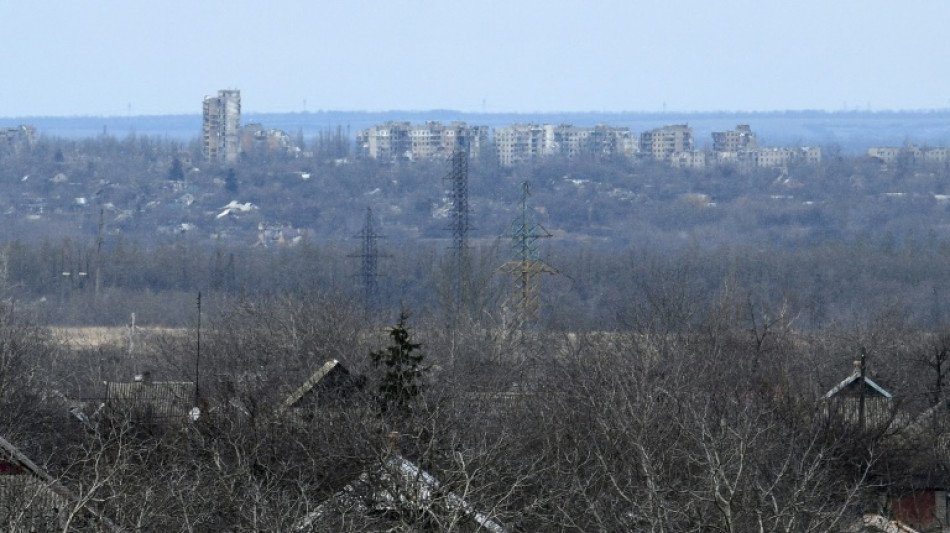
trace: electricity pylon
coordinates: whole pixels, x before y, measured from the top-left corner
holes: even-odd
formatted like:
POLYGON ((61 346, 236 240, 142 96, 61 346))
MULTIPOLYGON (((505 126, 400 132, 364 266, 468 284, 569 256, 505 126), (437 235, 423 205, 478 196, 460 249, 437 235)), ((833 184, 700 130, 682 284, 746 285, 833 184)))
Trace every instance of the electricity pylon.
POLYGON ((457 316, 463 307, 464 291, 465 284, 469 275, 469 265, 470 253, 468 240, 469 226, 468 169, 468 155, 464 140, 460 140, 460 144, 454 151, 451 157, 451 172, 444 178, 449 184, 449 193, 452 206, 450 213, 449 229, 452 233, 453 270, 452 275, 452 315, 457 316))
POLYGON ((531 187, 527 181, 522 184, 521 209, 520 217, 513 221, 507 233, 512 242, 513 259, 505 263, 500 269, 511 276, 513 285, 509 301, 516 313, 517 326, 523 328, 536 322, 540 315, 541 301, 540 274, 557 274, 557 269, 552 268, 539 258, 539 241, 552 236, 543 226, 531 220, 528 202, 531 187))
POLYGON ((359 252, 350 256, 362 259, 359 275, 362 287, 364 307, 369 311, 375 310, 379 303, 378 264, 381 256, 378 249, 378 240, 383 237, 378 233, 376 221, 371 208, 367 207, 364 224, 362 228, 355 238, 360 238, 361 246, 359 252))

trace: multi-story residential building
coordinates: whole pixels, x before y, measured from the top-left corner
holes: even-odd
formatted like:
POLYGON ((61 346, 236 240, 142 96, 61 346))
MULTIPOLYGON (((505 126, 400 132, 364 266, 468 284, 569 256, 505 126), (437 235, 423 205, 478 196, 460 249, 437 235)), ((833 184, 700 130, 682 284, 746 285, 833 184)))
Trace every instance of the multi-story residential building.
POLYGON ((635 138, 628 128, 613 127, 604 125, 592 127, 577 127, 565 124, 560 125, 542 124, 516 124, 503 128, 494 128, 494 144, 499 163, 503 166, 511 166, 515 163, 545 156, 560 155, 572 158, 581 155, 617 155, 632 156, 637 152, 637 146, 635 138))
POLYGON ((278 129, 265 129, 260 123, 250 123, 241 128, 240 141, 240 149, 242 153, 249 154, 267 152, 283 152, 289 154, 299 154, 301 148, 295 145, 293 140, 290 135, 283 131, 278 129))
POLYGON ((475 157, 481 155, 489 146, 489 135, 490 131, 488 126, 480 125, 469 126, 462 122, 452 122, 450 125, 444 128, 442 137, 443 153, 448 156, 464 146, 468 152, 470 157, 475 157))
POLYGON ((903 148, 891 147, 876 147, 868 149, 868 155, 869 157, 878 159, 885 163, 889 163, 897 159, 903 148))
POLYGON ((816 165, 821 163, 821 149, 818 147, 800 147, 796 148, 784 147, 775 147, 771 148, 762 148, 749 152, 756 167, 783 167, 794 162, 816 165))
POLYGON ((409 141, 409 131, 411 127, 409 122, 387 122, 387 123, 358 131, 356 137, 358 155, 375 159, 387 160, 412 156, 409 141))
POLYGON ((628 157, 633 157, 639 152, 639 140, 627 127, 614 127, 603 125, 598 125, 590 129, 589 137, 587 142, 588 148, 593 154, 607 156, 618 155, 628 157))
POLYGON ((904 157, 910 163, 924 162, 931 163, 944 163, 948 161, 950 156, 950 150, 945 147, 924 147, 922 148, 912 145, 900 147, 877 147, 868 149, 868 156, 879 160, 885 163, 891 163, 897 161, 899 157, 904 157))
POLYGON ((31 125, 21 125, 14 127, 0 128, 0 149, 8 149, 16 151, 25 146, 32 146, 36 140, 36 128, 31 125))
POLYGON ((693 130, 687 125, 682 125, 670 125, 643 132, 640 136, 640 152, 651 155, 655 160, 668 161, 676 153, 693 151, 693 130))
POLYGON ((470 126, 462 122, 454 122, 447 126, 437 122, 428 122, 423 125, 414 126, 408 122, 389 122, 357 132, 357 149, 360 156, 384 160, 398 159, 419 160, 448 157, 457 150, 462 149, 466 150, 471 158, 477 156, 488 143, 488 128, 484 126, 470 126))
POLYGON ((950 150, 945 147, 935 147, 931 148, 923 148, 921 151, 921 157, 923 161, 930 163, 944 163, 948 161, 948 155, 950 155, 950 150))
POLYGON ((555 145, 554 126, 550 125, 524 124, 515 124, 508 127, 494 129, 493 140, 496 153, 499 163, 503 166, 511 166, 516 163, 529 160, 553 153, 555 145))
POLYGON ((241 107, 239 90, 219 90, 217 96, 205 96, 203 103, 203 135, 202 140, 203 152, 208 161, 218 163, 231 163, 237 160, 240 153, 240 119, 241 107))
POLYGON ((713 152, 739 152, 753 150, 756 148, 756 135, 751 129, 749 125, 739 125, 732 131, 712 132, 713 142, 713 152))
POLYGON ((686 168, 701 169, 706 167, 709 163, 709 154, 705 151, 692 150, 694 151, 686 151, 676 152, 670 156, 669 162, 671 167, 680 168, 686 168))

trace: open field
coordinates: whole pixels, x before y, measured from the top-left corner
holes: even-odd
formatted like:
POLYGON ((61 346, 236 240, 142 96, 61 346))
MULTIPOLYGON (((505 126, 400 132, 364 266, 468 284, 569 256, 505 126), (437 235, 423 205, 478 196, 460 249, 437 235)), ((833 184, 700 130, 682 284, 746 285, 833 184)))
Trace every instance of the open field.
MULTIPOLYGON (((74 348, 94 348, 102 346, 128 345, 130 332, 128 327, 51 327, 54 336, 74 348)), ((146 345, 150 338, 159 335, 185 334, 188 330, 179 328, 141 327, 136 326, 134 342, 139 346, 146 345)))

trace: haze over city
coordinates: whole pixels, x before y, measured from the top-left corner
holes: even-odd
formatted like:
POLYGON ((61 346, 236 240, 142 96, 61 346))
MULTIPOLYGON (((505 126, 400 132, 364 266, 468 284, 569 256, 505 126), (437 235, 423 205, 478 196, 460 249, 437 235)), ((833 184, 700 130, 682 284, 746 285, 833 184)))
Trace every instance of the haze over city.
POLYGON ((636 111, 903 110, 948 109, 950 101, 946 88, 950 61, 944 34, 950 3, 920 1, 907 8, 887 1, 711 2, 685 1, 646 3, 608 0, 582 5, 566 1, 472 2, 269 2, 126 2, 111 0, 77 3, 47 1, 7 3, 0 8, 0 29, 12 51, 5 54, 0 91, 0 117, 194 114, 201 96, 226 87, 242 89, 246 112, 287 112, 329 110, 449 109, 468 112, 636 111))

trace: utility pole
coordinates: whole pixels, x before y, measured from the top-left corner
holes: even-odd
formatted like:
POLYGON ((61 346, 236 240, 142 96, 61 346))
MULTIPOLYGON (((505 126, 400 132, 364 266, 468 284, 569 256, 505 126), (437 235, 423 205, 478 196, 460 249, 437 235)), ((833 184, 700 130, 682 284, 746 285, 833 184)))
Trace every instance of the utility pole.
POLYGON ((101 282, 101 251, 103 239, 104 215, 104 210, 100 209, 97 234, 96 249, 95 272, 94 300, 98 302, 99 298, 101 282))
POLYGON ((866 372, 866 363, 867 355, 865 347, 861 347, 860 354, 860 359, 858 363, 859 367, 859 377, 860 389, 859 404, 858 408, 859 412, 859 427, 862 432, 865 430, 866 424, 865 418, 866 408, 866 389, 867 385, 865 380, 866 372))
POLYGON ((199 291, 197 295, 197 319, 196 342, 196 353, 195 376, 195 408, 199 405, 200 396, 199 389, 200 356, 201 352, 200 350, 201 317, 201 292, 199 291))

